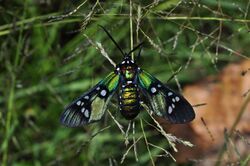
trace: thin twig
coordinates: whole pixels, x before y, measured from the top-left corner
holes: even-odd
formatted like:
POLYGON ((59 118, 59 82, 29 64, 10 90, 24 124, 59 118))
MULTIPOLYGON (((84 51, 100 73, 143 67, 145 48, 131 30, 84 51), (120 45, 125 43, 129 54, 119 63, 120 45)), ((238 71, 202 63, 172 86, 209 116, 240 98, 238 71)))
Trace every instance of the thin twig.
POLYGON ((93 140, 93 138, 94 138, 99 134, 105 130, 110 128, 110 126, 107 126, 103 128, 91 135, 88 141, 83 143, 83 145, 82 143, 78 149, 77 148, 76 155, 80 154, 80 152, 81 152, 83 147, 87 144, 93 140))
POLYGON ((142 17, 142 12, 141 7, 142 6, 138 5, 137 12, 136 27, 136 42, 139 43, 139 29, 142 17))
POLYGON ((143 106, 152 119, 156 124, 159 129, 158 131, 167 139, 170 145, 176 153, 178 151, 176 147, 175 141, 176 142, 181 143, 186 146, 193 147, 194 145, 188 141, 185 141, 170 134, 167 134, 162 127, 158 122, 150 113, 150 111, 148 107, 144 104, 143 105, 143 106))
POLYGON ((207 105, 207 103, 201 103, 197 104, 191 106, 193 107, 199 107, 207 105))
POLYGON ((84 2, 79 5, 73 10, 66 14, 61 15, 57 16, 51 16, 51 20, 47 21, 50 22, 52 22, 61 20, 72 15, 78 11, 87 1, 87 0, 84 1, 84 2))
POLYGON ((124 128, 114 117, 109 110, 107 111, 111 117, 117 125, 123 135, 125 136, 125 133, 123 129, 124 128))
POLYGON ((136 143, 135 136, 135 122, 134 120, 132 125, 133 131, 133 136, 134 150, 135 160, 138 161, 137 148, 137 147, 135 143, 136 143))
MULTIPOLYGON (((243 114, 246 110, 248 103, 249 105, 250 99, 250 95, 249 93, 247 97, 244 102, 245 103, 243 103, 239 113, 238 114, 230 130, 229 129, 228 137, 231 137, 233 133, 233 132, 240 121, 241 118, 243 114)), ((226 150, 226 142, 225 142, 222 147, 220 151, 215 165, 217 166, 221 165, 221 160, 226 150)))
POLYGON ((124 161, 128 153, 132 147, 136 146, 136 143, 143 137, 141 136, 134 142, 133 143, 127 150, 124 154, 122 158, 120 163, 122 164, 124 161))
MULTIPOLYGON (((132 0, 130 0, 130 12, 129 16, 130 30, 130 50, 134 49, 133 48, 133 13, 132 0)), ((134 54, 132 51, 131 56, 132 60, 136 59, 134 58, 134 54)))
POLYGON ((96 42, 97 45, 102 55, 106 58, 107 58, 108 61, 115 67, 116 67, 116 63, 109 57, 107 53, 102 46, 102 44, 98 42, 96 42))
POLYGON ((167 83, 172 80, 173 76, 174 78, 179 72, 180 74, 181 69, 182 71, 182 66, 180 66, 177 71, 174 72, 167 81, 167 83))
POLYGON ((170 156, 176 163, 176 159, 172 156, 172 154, 168 152, 168 151, 163 148, 159 146, 157 146, 151 143, 148 144, 150 145, 163 151, 164 151, 167 156, 170 156))
POLYGON ((99 4, 99 0, 97 0, 91 9, 91 10, 85 18, 86 19, 82 22, 81 27, 81 29, 82 31, 86 29, 86 27, 90 21, 91 21, 94 14, 95 9, 98 4, 99 4))
POLYGON ((131 121, 130 121, 127 128, 125 135, 125 145, 127 146, 129 144, 128 137, 131 126, 131 121))
POLYGON ((94 43, 93 40, 92 40, 85 34, 83 34, 87 39, 96 49, 100 51, 101 55, 103 55, 115 68, 116 66, 115 62, 111 59, 105 50, 102 46, 102 44, 98 42, 94 43))
POLYGON ((207 130, 210 137, 213 142, 214 142, 215 139, 214 138, 211 131, 209 129, 203 117, 201 117, 201 120, 206 129, 207 130))
POLYGON ((152 165, 155 166, 155 164, 150 150, 148 145, 150 144, 148 143, 146 135, 144 129, 141 117, 140 119, 141 128, 143 133, 143 134, 146 146, 151 160, 152 165))

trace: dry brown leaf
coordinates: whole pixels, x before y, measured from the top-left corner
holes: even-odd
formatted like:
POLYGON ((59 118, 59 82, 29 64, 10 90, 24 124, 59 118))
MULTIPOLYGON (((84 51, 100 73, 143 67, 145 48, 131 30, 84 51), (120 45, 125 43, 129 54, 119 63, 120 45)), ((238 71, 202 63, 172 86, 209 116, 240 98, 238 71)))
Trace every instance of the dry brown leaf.
MULTIPOLYGON (((224 68, 218 76, 214 77, 209 77, 198 83, 185 87, 184 91, 184 95, 192 105, 203 103, 206 103, 206 105, 194 108, 196 113, 196 119, 188 125, 172 125, 169 131, 169 126, 167 126, 168 131, 178 136, 191 141, 197 147, 193 148, 188 148, 183 146, 179 147, 180 152, 175 155, 177 161, 182 162, 192 159, 202 159, 203 164, 215 162, 217 153, 223 144, 225 139, 224 134, 225 129, 230 129, 237 117, 248 92, 250 88, 250 61, 245 61, 238 64, 231 64, 224 68), (202 117, 205 121, 206 127, 201 119, 202 117)), ((236 128, 241 134, 246 135, 250 133, 250 104, 249 104, 236 128)), ((249 146, 244 146, 236 144, 237 147, 240 153, 250 153, 249 146)), ((235 158, 233 154, 231 159, 235 158)))

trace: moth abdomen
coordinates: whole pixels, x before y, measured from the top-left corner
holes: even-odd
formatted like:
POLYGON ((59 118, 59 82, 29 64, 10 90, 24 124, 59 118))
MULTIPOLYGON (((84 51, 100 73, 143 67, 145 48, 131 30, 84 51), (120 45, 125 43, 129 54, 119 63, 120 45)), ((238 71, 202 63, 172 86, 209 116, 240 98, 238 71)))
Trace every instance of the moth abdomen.
POLYGON ((139 113, 141 108, 140 109, 140 105, 139 101, 140 101, 138 92, 137 87, 133 84, 126 84, 128 85, 123 85, 123 87, 120 94, 120 109, 121 113, 126 119, 130 120, 136 117, 139 113))

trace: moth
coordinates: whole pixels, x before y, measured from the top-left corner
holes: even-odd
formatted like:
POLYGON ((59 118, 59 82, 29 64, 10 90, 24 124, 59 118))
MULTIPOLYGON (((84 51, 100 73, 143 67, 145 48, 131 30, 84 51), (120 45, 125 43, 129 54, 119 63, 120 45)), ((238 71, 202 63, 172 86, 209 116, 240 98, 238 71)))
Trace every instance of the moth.
POLYGON ((142 44, 140 44, 133 49, 128 53, 124 53, 117 43, 105 28, 101 26, 123 55, 123 59, 110 74, 98 83, 91 89, 82 95, 67 106, 61 116, 60 120, 63 125, 70 127, 76 127, 95 122, 101 119, 107 109, 109 102, 116 92, 118 92, 118 97, 120 112, 125 119, 130 120, 134 119, 143 109, 141 102, 143 96, 146 100, 145 103, 155 115, 162 117, 171 123, 178 124, 186 123, 192 121, 195 117, 194 111, 190 103, 181 95, 172 90, 152 75, 140 68, 132 58, 131 53, 140 47, 139 56, 141 52, 142 44))

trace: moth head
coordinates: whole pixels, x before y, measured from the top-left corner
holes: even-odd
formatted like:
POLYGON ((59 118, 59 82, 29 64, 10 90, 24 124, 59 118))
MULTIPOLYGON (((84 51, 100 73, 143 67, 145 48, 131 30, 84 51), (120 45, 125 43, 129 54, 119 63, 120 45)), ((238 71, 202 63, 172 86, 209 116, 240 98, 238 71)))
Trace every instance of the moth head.
POLYGON ((136 72, 138 67, 134 61, 132 60, 130 56, 125 56, 122 61, 121 64, 120 62, 116 68, 116 72, 117 71, 127 79, 133 79, 135 76, 135 72, 136 72))

